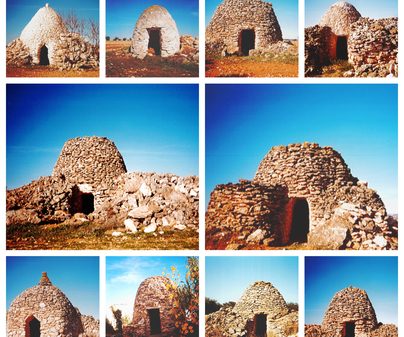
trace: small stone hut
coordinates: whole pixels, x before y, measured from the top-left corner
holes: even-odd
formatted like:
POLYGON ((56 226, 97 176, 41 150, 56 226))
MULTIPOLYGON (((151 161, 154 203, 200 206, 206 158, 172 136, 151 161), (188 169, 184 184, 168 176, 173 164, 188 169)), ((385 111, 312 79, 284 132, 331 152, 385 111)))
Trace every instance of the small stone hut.
POLYGON ((231 54, 239 54, 248 55, 250 50, 264 50, 274 43, 282 40, 282 34, 281 29, 271 3, 259 0, 224 0, 216 9, 211 20, 206 28, 205 37, 206 53, 214 54, 221 53, 222 55, 231 54))
POLYGON ((168 337, 172 336, 175 329, 175 324, 176 320, 175 315, 170 312, 173 307, 174 299, 170 299, 170 295, 176 290, 170 289, 169 291, 166 286, 174 284, 169 278, 161 276, 155 276, 148 278, 141 283, 137 291, 134 305, 132 325, 125 330, 133 329, 135 335, 145 337, 155 335, 159 335, 163 337, 167 336, 168 337))
POLYGON ((223 308, 219 311, 209 315, 205 324, 208 336, 214 331, 223 336, 265 336, 269 335, 278 336, 287 336, 288 334, 285 329, 286 325, 290 328, 294 326, 297 332, 298 321, 298 312, 290 313, 286 303, 283 297, 280 293, 270 282, 260 281, 256 281, 247 288, 232 309, 223 308))
POLYGON ((153 49, 155 54, 164 57, 173 55, 180 50, 180 36, 175 22, 167 10, 161 6, 155 5, 148 8, 142 13, 137 22, 134 30, 130 50, 134 57, 142 59, 147 55, 149 48, 153 49))
POLYGON ((370 332, 378 327, 378 324, 374 308, 365 290, 350 286, 336 293, 329 305, 325 313, 321 326, 321 330, 328 335, 346 337, 363 336, 367 336, 370 332))
POLYGON ((44 271, 38 285, 28 289, 15 298, 7 312, 7 337, 37 337, 41 336, 82 337, 92 337, 99 336, 99 321, 90 316, 84 316, 80 314, 79 310, 75 308, 63 292, 52 284, 48 277, 44 271))
POLYGON ((82 68, 95 68, 99 66, 98 49, 78 34, 74 33, 70 33, 60 17, 54 9, 50 8, 48 2, 45 7, 39 9, 38 11, 23 30, 19 38, 10 43, 7 47, 6 52, 7 64, 22 65, 31 63, 33 64, 57 66, 61 69, 69 69, 73 67, 82 68))
POLYGON ((397 249, 397 226, 387 214, 384 204, 376 191, 369 189, 366 182, 362 182, 353 177, 341 154, 329 147, 320 147, 315 142, 273 147, 261 162, 252 181, 242 180, 237 184, 218 185, 211 194, 205 219, 207 245, 213 249, 238 249, 259 244, 271 246, 279 246, 296 242, 306 242, 311 245, 325 246, 331 249, 351 248, 356 249, 397 249))

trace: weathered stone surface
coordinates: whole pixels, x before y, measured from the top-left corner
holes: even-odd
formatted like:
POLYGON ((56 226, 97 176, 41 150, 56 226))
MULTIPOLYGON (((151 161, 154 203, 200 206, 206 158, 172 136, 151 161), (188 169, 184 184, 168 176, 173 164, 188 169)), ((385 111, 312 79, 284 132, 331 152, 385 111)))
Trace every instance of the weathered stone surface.
POLYGON ((218 311, 206 316, 205 323, 205 336, 256 336, 257 330, 257 317, 261 316, 266 323, 266 329, 265 333, 272 336, 284 337, 289 336, 291 330, 298 331, 298 312, 289 312, 285 301, 277 289, 269 282, 258 281, 248 287, 232 309, 227 308, 223 308, 218 311))
POLYGON ((254 47, 250 49, 264 50, 272 45, 272 44, 282 40, 282 33, 271 3, 259 0, 224 0, 216 9, 211 20, 208 25, 205 32, 205 46, 207 54, 220 54, 225 55, 238 53, 242 53, 241 36, 243 31, 254 31, 254 47))
POLYGON ((338 35, 348 35, 349 29, 350 24, 358 20, 361 16, 361 15, 352 4, 344 1, 339 1, 332 5, 321 18, 319 22, 319 27, 330 27, 333 34, 338 35))
POLYGON ((341 155, 330 147, 320 147, 316 142, 273 147, 260 164, 252 182, 242 180, 237 184, 218 185, 211 194, 205 218, 206 234, 207 241, 215 243, 219 249, 224 249, 228 246, 236 243, 241 247, 247 247, 253 243, 251 239, 247 243, 247 238, 259 229, 264 233, 264 242, 269 245, 284 245, 290 242, 293 231, 292 227, 294 210, 299 200, 307 203, 308 230, 307 243, 314 246, 319 245, 333 249, 397 249, 397 223, 388 216, 383 203, 378 194, 364 183, 352 176, 350 170, 341 155))
POLYGON ((73 337, 94 337, 99 336, 99 321, 91 316, 81 315, 78 309, 74 307, 64 293, 52 284, 45 271, 38 285, 28 289, 15 298, 7 312, 7 337, 27 337, 26 328, 29 332, 29 323, 34 320, 39 321, 41 335, 48 336, 73 337))
POLYGON ((165 57, 173 55, 180 50, 180 37, 175 22, 166 9, 160 6, 155 5, 148 8, 142 13, 137 22, 134 30, 130 50, 134 57, 142 59, 146 56, 149 48, 153 48, 155 53, 156 54, 165 57))

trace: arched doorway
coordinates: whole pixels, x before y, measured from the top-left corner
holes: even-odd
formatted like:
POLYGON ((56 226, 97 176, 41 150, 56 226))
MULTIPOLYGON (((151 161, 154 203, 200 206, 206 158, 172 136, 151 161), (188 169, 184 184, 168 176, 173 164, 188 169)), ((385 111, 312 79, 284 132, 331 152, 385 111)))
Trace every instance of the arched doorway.
POLYGON ((153 335, 157 335, 161 334, 161 325, 159 309, 157 308, 155 309, 148 309, 149 316, 150 322, 150 334, 153 335))
POLYGON ((49 65, 48 50, 49 49, 45 46, 47 45, 43 45, 40 49, 40 53, 39 57, 40 61, 39 64, 42 65, 49 65))
POLYGON ((249 55, 250 50, 255 48, 255 33, 253 29, 249 30, 242 30, 240 34, 239 39, 240 52, 244 55, 249 55))
POLYGON ((40 329, 40 321, 32 315, 28 317, 26 321, 25 332, 25 337, 39 337, 41 336, 40 329))
POLYGON ((264 314, 257 314, 255 317, 255 335, 258 336, 266 336, 266 315, 264 314))
POLYGON ((149 48, 153 48, 155 52, 155 55, 161 55, 161 32, 159 28, 148 29, 149 37, 148 49, 149 48))
POLYGON ((306 199, 297 199, 294 205, 293 210, 293 214, 292 218, 291 229, 289 239, 290 242, 300 242, 302 243, 307 242, 307 235, 309 232, 309 207, 306 199))
POLYGON ((338 36, 337 40, 336 49, 336 55, 337 59, 346 60, 348 60, 348 53, 347 38, 344 36, 338 36))

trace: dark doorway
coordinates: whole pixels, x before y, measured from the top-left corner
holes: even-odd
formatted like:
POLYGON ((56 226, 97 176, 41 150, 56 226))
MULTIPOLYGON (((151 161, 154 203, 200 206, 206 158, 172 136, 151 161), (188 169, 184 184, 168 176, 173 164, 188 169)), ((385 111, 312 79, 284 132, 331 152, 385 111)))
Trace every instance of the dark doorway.
POLYGON ((347 41, 347 38, 344 36, 339 36, 337 39, 336 53, 337 59, 346 60, 348 60, 347 41))
POLYGON ((264 314, 260 314, 256 315, 256 327, 255 332, 257 336, 266 336, 266 315, 264 314))
POLYGON ((151 330, 150 334, 153 335, 157 335, 161 334, 161 326, 159 309, 149 309, 148 312, 149 312, 150 324, 150 330, 151 330))
POLYGON ((160 29, 156 28, 158 29, 150 29, 148 30, 149 34, 149 41, 148 48, 153 48, 155 52, 155 55, 161 55, 161 34, 160 29))
POLYGON ((31 321, 29 321, 29 330, 28 328, 29 334, 27 334, 27 337, 40 337, 40 324, 39 320, 34 317, 33 317, 31 321))
POLYGON ((307 242, 307 235, 309 232, 309 209, 307 201, 304 199, 297 199, 293 209, 293 215, 292 219, 291 230, 289 240, 292 242, 307 242))
POLYGON ((40 50, 40 65, 49 65, 48 50, 48 48, 44 45, 43 45, 40 50))
POLYGON ((346 322, 345 325, 345 337, 354 337, 355 335, 355 323, 353 322, 346 322))
POLYGON ((82 213, 83 213, 87 215, 93 212, 94 210, 94 198, 93 194, 89 193, 83 193, 82 196, 82 213))
POLYGON ((254 30, 242 30, 240 34, 240 39, 239 44, 241 53, 244 55, 249 55, 250 50, 255 48, 255 34, 254 30))

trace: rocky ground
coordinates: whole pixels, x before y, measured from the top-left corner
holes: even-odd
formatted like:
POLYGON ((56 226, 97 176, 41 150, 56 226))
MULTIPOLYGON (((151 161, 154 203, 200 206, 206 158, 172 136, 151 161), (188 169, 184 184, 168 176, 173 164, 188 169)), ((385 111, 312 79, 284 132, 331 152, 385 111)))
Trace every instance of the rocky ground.
POLYGON ((99 70, 90 69, 72 70, 60 70, 57 68, 51 66, 33 65, 16 66, 12 65, 6 65, 6 76, 9 77, 99 77, 99 70))

